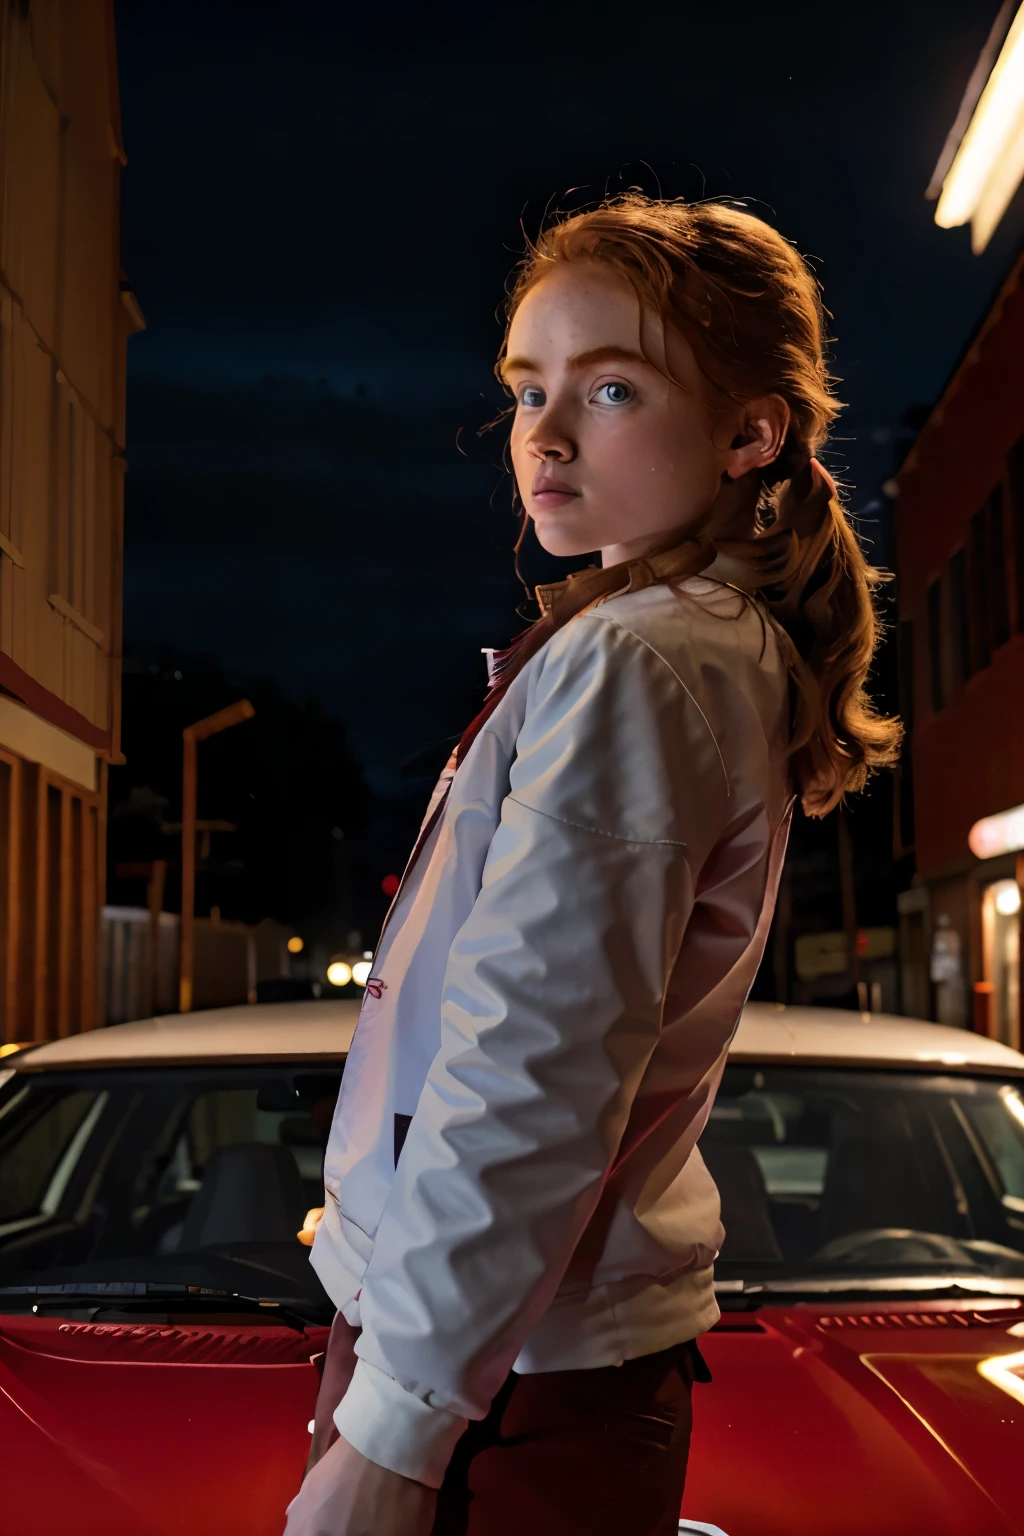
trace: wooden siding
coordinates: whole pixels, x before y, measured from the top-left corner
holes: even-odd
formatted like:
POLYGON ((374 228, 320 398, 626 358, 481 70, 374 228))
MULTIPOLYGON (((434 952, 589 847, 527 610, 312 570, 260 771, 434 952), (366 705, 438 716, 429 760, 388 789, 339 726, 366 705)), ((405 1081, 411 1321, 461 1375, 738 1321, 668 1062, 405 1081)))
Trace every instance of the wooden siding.
MULTIPOLYGON (((134 323, 122 299, 118 247, 121 152, 108 0, 0 0, 0 612, 0 652, 37 685, 93 727, 90 743, 116 755, 119 693, 125 345, 134 323)), ((16 673, 8 668, 3 685, 17 694, 16 673)), ((30 707, 46 709, 38 690, 30 707)))
POLYGON ((91 1027, 100 1019, 98 927, 103 898, 106 768, 119 754, 125 376, 126 340, 142 321, 119 264, 119 179, 125 156, 121 144, 112 0, 0 0, 0 689, 98 756, 97 792, 59 776, 59 760, 26 738, 0 741, 0 1041, 43 1039, 91 1027))

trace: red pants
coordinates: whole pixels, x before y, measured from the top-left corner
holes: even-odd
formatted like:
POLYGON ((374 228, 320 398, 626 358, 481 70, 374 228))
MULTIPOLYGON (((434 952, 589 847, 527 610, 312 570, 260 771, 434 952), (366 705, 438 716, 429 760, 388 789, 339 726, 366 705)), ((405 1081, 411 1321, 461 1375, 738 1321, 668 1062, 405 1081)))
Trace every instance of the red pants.
MULTIPOLYGON (((676 1536, 691 1434, 691 1390, 694 1380, 710 1380, 696 1345, 684 1344, 615 1367, 509 1376, 484 1420, 471 1423, 458 1443, 441 1490, 433 1536, 676 1536)), ((332 1415, 354 1369, 354 1333, 339 1315, 334 1328, 317 1409, 312 1464, 334 1439, 332 1415)))

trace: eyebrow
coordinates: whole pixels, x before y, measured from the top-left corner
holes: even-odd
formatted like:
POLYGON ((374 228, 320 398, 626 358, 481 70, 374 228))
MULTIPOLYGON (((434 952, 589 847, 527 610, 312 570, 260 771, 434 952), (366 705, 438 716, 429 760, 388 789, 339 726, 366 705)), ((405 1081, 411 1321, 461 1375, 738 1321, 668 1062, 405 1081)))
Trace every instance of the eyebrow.
MULTIPOLYGON (((613 361, 637 363, 648 365, 650 361, 637 351, 613 345, 597 347, 571 356, 566 360, 569 367, 576 370, 580 370, 599 362, 613 361)), ((501 368, 502 378, 513 372, 537 373, 541 371, 537 363, 525 357, 515 356, 504 361, 501 368)))

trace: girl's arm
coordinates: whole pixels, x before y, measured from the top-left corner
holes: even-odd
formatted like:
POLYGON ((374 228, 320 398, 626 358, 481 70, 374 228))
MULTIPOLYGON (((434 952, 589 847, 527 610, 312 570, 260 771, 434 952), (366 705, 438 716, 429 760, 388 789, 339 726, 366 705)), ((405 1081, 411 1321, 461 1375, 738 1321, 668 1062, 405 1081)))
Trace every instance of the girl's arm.
MULTIPOLYGON (((372 1461, 436 1488, 468 1419, 483 1417, 527 1336, 550 1305, 620 1145, 638 1085, 659 1037, 666 984, 693 906, 695 873, 728 819, 728 785, 719 748, 701 711, 674 670, 638 636, 596 613, 575 620, 548 645, 534 677, 506 800, 487 858, 480 895, 450 950, 441 1007, 440 1043, 408 1134, 363 1284, 358 1366, 335 1417, 340 1434, 372 1461)), ((733 1019, 694 1049, 694 1088, 725 1049, 733 1019)))

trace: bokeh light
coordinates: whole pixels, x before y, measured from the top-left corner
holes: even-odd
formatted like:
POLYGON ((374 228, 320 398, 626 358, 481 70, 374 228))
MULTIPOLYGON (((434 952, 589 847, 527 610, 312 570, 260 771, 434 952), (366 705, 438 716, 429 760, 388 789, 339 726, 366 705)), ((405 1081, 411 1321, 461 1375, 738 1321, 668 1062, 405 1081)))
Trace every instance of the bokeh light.
POLYGON ((353 978, 353 969, 345 960, 335 959, 328 966, 326 974, 328 982, 333 986, 340 987, 347 985, 353 978))

